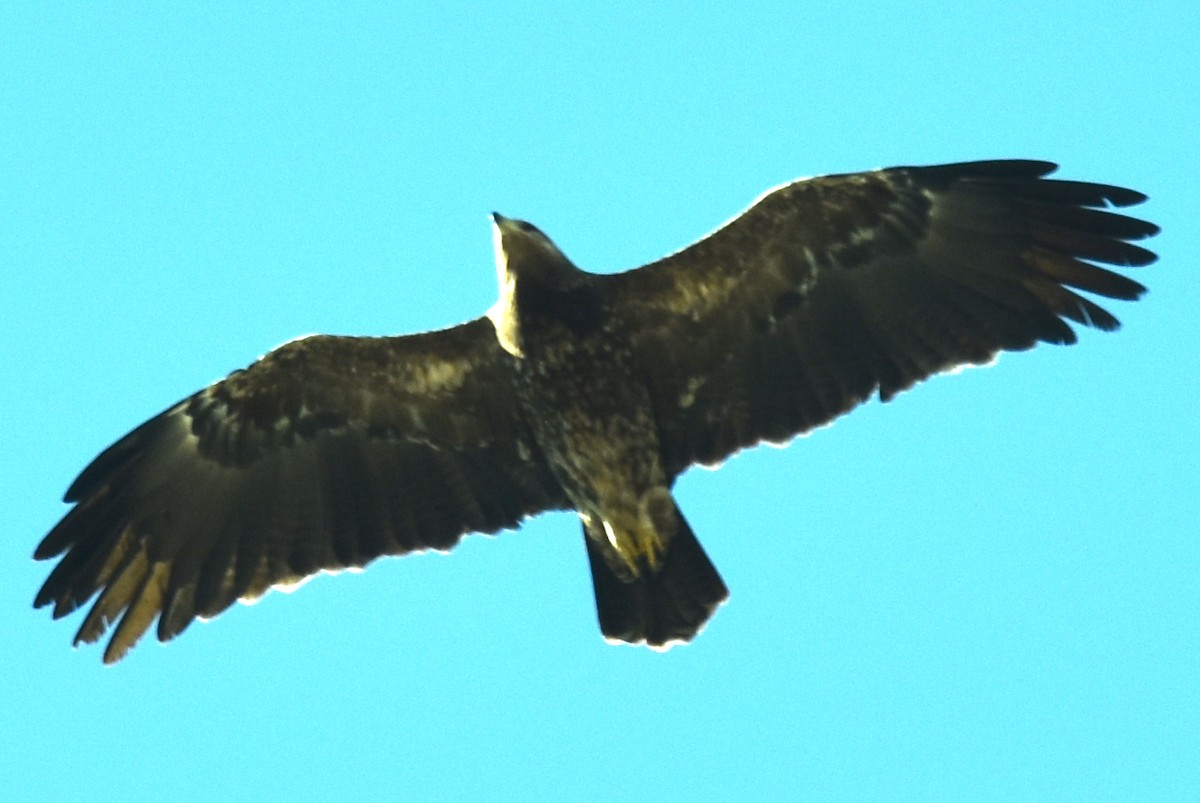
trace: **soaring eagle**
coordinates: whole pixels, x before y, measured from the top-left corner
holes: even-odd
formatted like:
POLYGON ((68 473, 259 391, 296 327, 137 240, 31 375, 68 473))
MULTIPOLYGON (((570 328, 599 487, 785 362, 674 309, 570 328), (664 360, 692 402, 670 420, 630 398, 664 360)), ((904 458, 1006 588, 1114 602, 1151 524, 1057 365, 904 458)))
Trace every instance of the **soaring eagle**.
POLYGON ((758 442, 781 443, 833 420, 877 393, 883 401, 934 374, 1044 342, 1070 345, 1077 338, 1067 321, 1113 331, 1119 321, 1075 289, 1114 299, 1136 300, 1144 286, 1098 265, 1144 266, 1156 256, 1133 242, 1158 232, 1154 224, 1105 210, 1144 202, 1140 192, 1108 185, 1048 179, 1053 163, 1012 160, 898 168, 801 180, 774 189, 712 234, 664 259, 620 274, 593 274, 578 269, 537 227, 493 214, 499 300, 484 316, 448 329, 398 337, 313 336, 292 341, 150 419, 101 453, 65 492, 73 507, 36 548, 36 559, 62 556, 34 600, 62 618, 98 594, 74 641, 94 643, 116 622, 103 661, 118 662, 157 618, 158 640, 171 640, 193 621, 322 571, 363 566, 380 556, 451 547, 467 532, 496 532, 546 510, 574 509, 582 521, 601 631, 609 639, 661 648, 694 638, 729 593, 671 496, 674 480, 692 464, 712 465, 758 442))

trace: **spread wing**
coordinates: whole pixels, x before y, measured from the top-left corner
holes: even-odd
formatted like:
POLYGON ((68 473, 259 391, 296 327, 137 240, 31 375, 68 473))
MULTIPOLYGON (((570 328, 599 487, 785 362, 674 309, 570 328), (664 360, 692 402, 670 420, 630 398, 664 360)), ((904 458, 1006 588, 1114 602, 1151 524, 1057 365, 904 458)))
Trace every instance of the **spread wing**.
POLYGON ((257 597, 273 586, 292 584, 319 571, 363 566, 377 557, 430 548, 448 550, 464 533, 513 527, 525 516, 566 505, 564 494, 552 478, 516 405, 505 365, 509 357, 499 348, 490 322, 483 318, 450 329, 396 338, 312 337, 292 342, 156 416, 108 448, 85 469, 65 495, 75 506, 35 550, 38 560, 65 553, 36 597, 35 606, 53 605, 55 619, 67 615, 99 592, 74 641, 94 642, 120 618, 103 660, 118 661, 158 616, 157 637, 164 642, 180 633, 196 617, 213 617, 237 600, 257 597))
POLYGON ((748 210, 703 240, 658 262, 612 277, 616 314, 621 315, 656 408, 667 467, 673 477, 693 463, 713 464, 739 449, 761 441, 781 442, 833 420, 877 392, 884 401, 930 375, 962 365, 988 363, 1001 350, 1025 350, 1039 341, 1073 344, 1076 335, 1064 319, 1106 330, 1118 328, 1115 317, 1071 288, 1115 299, 1137 299, 1144 287, 1093 262, 1135 267, 1152 263, 1155 254, 1130 242, 1156 233, 1155 225, 1102 209, 1137 204, 1146 196, 1131 190, 1098 184, 1043 179, 1057 166, 1040 161, 996 161, 886 170, 797 181, 766 194, 748 210))

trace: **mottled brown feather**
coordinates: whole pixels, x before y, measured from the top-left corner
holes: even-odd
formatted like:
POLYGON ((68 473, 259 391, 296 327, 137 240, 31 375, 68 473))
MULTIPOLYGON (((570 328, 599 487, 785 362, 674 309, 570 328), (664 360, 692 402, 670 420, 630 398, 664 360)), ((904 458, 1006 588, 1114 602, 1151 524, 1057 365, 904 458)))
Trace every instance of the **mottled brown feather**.
MULTIPOLYGON (((991 161, 877 171, 797 181, 773 191, 707 238, 642 269, 603 277, 580 272, 527 224, 519 224, 527 275, 508 300, 531 306, 521 339, 542 327, 597 355, 623 355, 595 365, 597 376, 570 374, 547 398, 576 399, 574 381, 622 400, 609 381, 630 365, 647 387, 668 481, 695 463, 712 464, 759 441, 782 442, 831 421, 876 394, 885 400, 938 372, 992 360, 999 351, 1076 341, 1069 321, 1106 330, 1119 326, 1115 317, 1078 291, 1116 299, 1137 299, 1145 288, 1096 262, 1131 268, 1152 263, 1155 254, 1133 242, 1156 233, 1155 225, 1110 210, 1146 200, 1140 192, 1107 185, 1046 179, 1056 165, 1032 161, 991 161)), ((572 506, 537 443, 531 423, 586 414, 517 398, 513 357, 501 348, 489 318, 449 329, 399 338, 312 337, 289 343, 146 422, 99 455, 66 491, 74 506, 35 550, 38 559, 62 556, 34 600, 61 618, 97 596, 75 639, 93 643, 115 625, 104 661, 120 660, 154 622, 163 642, 181 633, 192 621, 320 571, 363 566, 380 556, 452 547, 466 531, 495 532, 541 511, 572 506)), ((587 541, 602 629, 610 637, 659 645, 692 638, 727 594, 724 584, 680 514, 682 532, 659 573, 628 582, 604 562, 605 534, 593 530, 587 541)), ((577 452, 558 456, 561 466, 594 458, 577 452)))
POLYGON ((165 641, 181 633, 196 617, 213 617, 237 600, 257 597, 273 585, 293 583, 319 571, 363 566, 378 556, 452 547, 464 533, 515 527, 523 517, 568 504, 539 453, 507 380, 507 354, 499 348, 490 322, 483 318, 448 330, 398 338, 314 337, 288 343, 241 371, 165 411, 114 444, 82 472, 66 494, 76 505, 36 548, 38 559, 65 553, 37 595, 35 605, 54 604, 54 617, 64 616, 100 593, 75 640, 92 643, 117 624, 104 661, 118 661, 158 617, 157 638, 165 641))
POLYGON ((967 364, 986 364, 1000 351, 1026 349, 1038 342, 1073 343, 1076 335, 1063 319, 1102 329, 1117 328, 1113 315, 1063 285, 1113 298, 1134 300, 1145 288, 1088 260, 1129 267, 1150 264, 1154 253, 1128 242, 1155 234, 1155 225, 1104 209, 1144 201, 1142 193, 1106 185, 1044 179, 1056 166, 1049 162, 999 161, 887 170, 798 181, 764 195, 751 208, 699 242, 646 267, 611 277, 611 291, 653 399, 668 469, 674 476, 695 462, 711 464, 760 441, 780 442, 829 422, 876 393, 885 400, 933 374, 967 364))

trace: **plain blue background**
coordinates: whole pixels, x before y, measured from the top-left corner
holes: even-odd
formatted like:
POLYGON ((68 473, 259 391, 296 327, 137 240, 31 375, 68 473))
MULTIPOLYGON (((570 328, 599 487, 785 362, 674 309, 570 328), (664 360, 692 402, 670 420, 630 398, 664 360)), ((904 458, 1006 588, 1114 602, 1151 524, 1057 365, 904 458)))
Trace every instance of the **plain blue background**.
POLYGON ((1194 3, 699 3, 558 5, 441 3, 419 12, 387 4, 80 4, 0 6, 0 347, 3 357, 0 649, 0 788, 7 799, 541 798, 1194 799, 1200 795, 1200 567, 1196 393, 1197 145, 1200 16, 1194 3), (69 649, 78 618, 56 624, 29 604, 50 566, 29 560, 35 543, 66 509, 57 499, 96 452, 148 416, 287 339, 306 333, 388 334, 435 328, 479 315, 496 297, 488 211, 535 220, 582 267, 609 271, 647 262, 708 232, 768 187, 801 175, 1000 156, 1057 159, 1065 176, 1133 186, 1153 196, 1140 212, 1164 226, 1145 301, 1107 305, 1126 323, 1119 335, 1085 332, 1076 348, 1044 348, 926 384, 885 406, 876 402, 783 450, 763 448, 679 482, 679 502, 728 582, 733 597, 695 644, 663 654, 606 645, 598 636, 578 521, 559 513, 497 538, 470 537, 452 554, 379 561, 360 575, 325 578, 195 626, 165 649, 148 639, 116 668, 102 668, 99 649, 69 649))

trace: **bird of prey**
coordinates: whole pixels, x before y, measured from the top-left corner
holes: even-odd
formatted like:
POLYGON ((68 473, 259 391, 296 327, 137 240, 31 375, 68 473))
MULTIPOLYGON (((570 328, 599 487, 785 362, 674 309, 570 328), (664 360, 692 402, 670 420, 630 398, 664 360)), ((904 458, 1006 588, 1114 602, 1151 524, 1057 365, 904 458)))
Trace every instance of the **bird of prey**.
POLYGON ((451 547, 465 534, 512 528, 544 510, 575 510, 582 522, 601 632, 609 639, 661 648, 694 638, 729 592, 670 494, 673 483, 692 464, 712 465, 758 442, 781 443, 829 422, 876 394, 884 401, 935 373, 992 361, 999 352, 1077 339, 1067 321, 1111 331, 1116 318, 1076 290, 1123 301, 1139 298, 1144 286, 1097 264, 1143 267, 1156 256, 1133 242, 1157 233, 1156 225, 1111 211, 1146 200, 1140 192, 1108 185, 1045 178, 1057 165, 1039 161, 1002 160, 892 169, 798 180, 767 192, 742 213, 699 241, 656 262, 623 273, 595 274, 578 269, 541 231, 527 223, 493 214, 499 301, 482 317, 447 329, 397 337, 312 336, 292 341, 148 420, 104 451, 73 481, 64 498, 74 506, 35 549, 37 560, 62 555, 34 600, 60 618, 97 596, 74 641, 93 643, 115 624, 103 661, 119 661, 156 619, 159 641, 173 639, 193 621, 320 572, 363 566, 380 556, 451 547))

